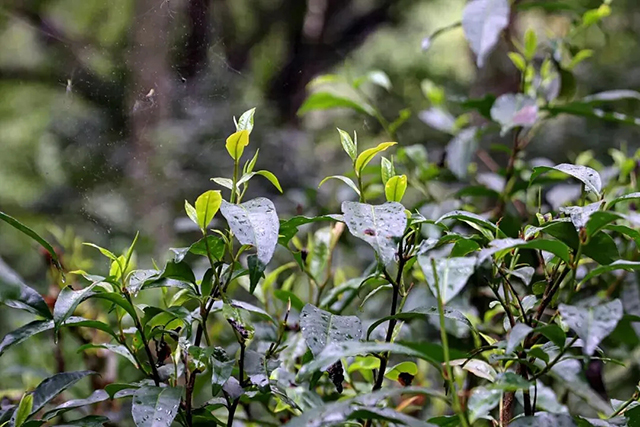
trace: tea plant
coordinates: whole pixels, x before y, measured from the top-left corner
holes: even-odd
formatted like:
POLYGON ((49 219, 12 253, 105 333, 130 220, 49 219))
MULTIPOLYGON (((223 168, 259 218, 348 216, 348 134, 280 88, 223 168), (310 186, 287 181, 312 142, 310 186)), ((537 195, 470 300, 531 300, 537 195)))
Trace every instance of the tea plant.
MULTIPOLYGON (((469 426, 474 425, 612 426, 638 423, 640 389, 629 391, 627 401, 610 400, 602 384, 602 365, 622 364, 629 374, 635 361, 624 354, 638 345, 632 323, 640 321, 640 294, 634 272, 638 270, 639 221, 635 209, 639 153, 630 156, 623 150, 611 149, 612 165, 606 168, 586 152, 570 163, 531 164, 524 153, 538 129, 561 112, 637 125, 637 119, 598 109, 594 105, 640 95, 631 91, 605 92, 574 100, 571 69, 589 54, 573 49, 572 36, 608 16, 608 3, 579 15, 569 35, 540 43, 530 30, 508 56, 522 73, 522 92, 493 97, 448 101, 443 90, 431 85, 425 91, 433 106, 420 116, 429 124, 454 136, 446 150, 446 169, 429 160, 423 146, 400 147, 396 156, 381 157, 395 148, 397 142, 383 142, 363 150, 356 136, 339 129, 336 137, 350 160, 351 170, 320 181, 338 180, 353 190, 354 200, 343 201, 340 214, 280 218, 272 201, 263 197, 244 200, 252 179, 260 175, 282 191, 275 174, 258 168, 258 151, 246 161, 255 110, 246 111, 236 122, 236 130, 225 142, 233 167, 233 176, 211 179, 223 190, 208 190, 184 208, 201 237, 188 247, 172 249, 171 260, 152 269, 138 269, 135 254, 137 236, 122 254, 91 244, 105 259, 107 274, 65 270, 54 248, 31 229, 3 212, 0 219, 36 240, 47 251, 62 286, 51 307, 13 272, 3 272, 0 302, 31 313, 38 318, 2 338, 0 355, 34 335, 51 330, 55 339, 88 328, 97 331, 78 351, 106 350, 124 358, 137 372, 96 388, 91 395, 60 402, 53 399, 85 377, 101 374, 90 370, 58 372, 0 411, 0 425, 31 426, 56 423, 92 426, 110 422, 105 409, 118 400, 131 399, 131 418, 137 426, 250 425, 326 426, 349 425, 469 426), (513 136, 506 167, 479 173, 472 160, 480 140, 498 135, 513 136), (369 263, 356 276, 336 265, 343 241, 367 243, 355 248, 369 263), (477 111, 485 120, 471 120, 468 111, 455 118, 448 108, 477 111), (562 194, 547 189, 569 179, 576 183, 562 194), (382 300, 386 311, 366 318, 367 308, 382 300), (421 320, 437 329, 437 335, 426 334, 421 320), (67 422, 68 413, 83 416, 67 422), (433 215, 449 206, 454 210, 433 215)), ((481 67, 508 21, 510 6, 507 1, 473 0, 467 5, 461 24, 481 67)), ((393 136, 409 114, 408 109, 390 122, 367 100, 313 92, 300 112, 344 106, 377 118, 387 134, 393 136)), ((374 73, 351 83, 357 95, 365 81, 389 87, 384 74, 374 73)), ((342 77, 326 76, 315 83, 333 84, 342 77)))

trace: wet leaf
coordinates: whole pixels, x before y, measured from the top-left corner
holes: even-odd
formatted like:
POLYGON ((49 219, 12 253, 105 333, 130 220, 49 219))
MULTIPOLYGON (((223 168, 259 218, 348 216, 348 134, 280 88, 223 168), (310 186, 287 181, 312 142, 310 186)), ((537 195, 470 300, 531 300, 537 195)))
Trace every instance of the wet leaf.
POLYGON ((345 222, 351 234, 371 245, 375 250, 383 264, 387 265, 395 259, 398 243, 404 233, 408 221, 402 205, 392 201, 381 205, 371 205, 362 203, 345 201, 342 206, 345 222))
POLYGON ((538 413, 534 416, 519 417, 509 424, 510 427, 575 427, 575 423, 570 415, 566 414, 553 414, 542 412, 543 413, 538 413))
POLYGON ((178 412, 179 407, 182 394, 182 388, 170 387, 156 387, 146 386, 138 389, 133 396, 132 407, 131 411, 135 423, 137 427, 170 427, 178 412))
POLYGON ((377 154, 386 150, 390 147, 397 144, 397 142, 384 142, 379 144, 375 147, 365 150, 359 154, 355 161, 354 167, 356 176, 361 176, 363 170, 366 166, 377 154))
POLYGON ((309 348, 315 356, 321 353, 324 348, 334 342, 359 341, 362 336, 362 325, 360 319, 355 316, 338 316, 326 311, 320 309, 310 304, 306 304, 302 310, 300 317, 300 324, 302 333, 309 348))
POLYGON ((222 202, 222 197, 220 191, 209 190, 198 197, 195 204, 195 208, 197 216, 197 224, 203 233, 204 233, 208 226, 219 209, 222 202))
POLYGON ((432 266, 431 257, 426 255, 420 255, 417 260, 421 267, 427 283, 433 295, 437 298, 439 294, 443 304, 446 304, 458 294, 466 284, 469 278, 474 272, 477 260, 475 257, 440 258, 435 261, 435 276, 432 266), (436 276, 437 279, 439 291, 436 287, 436 276))
POLYGON ((0 259, 0 302, 10 307, 26 311, 51 320, 52 315, 45 301, 39 293, 24 283, 21 277, 0 259))
POLYGON ((388 202, 401 202, 407 188, 407 175, 398 175, 390 178, 387 182, 385 186, 385 195, 388 202))
POLYGON ((243 153, 245 148, 249 143, 249 130, 241 130, 234 133, 227 138, 226 143, 226 147, 227 151, 231 157, 234 161, 238 161, 241 157, 243 153))
POLYGON ((333 176, 328 176, 323 179, 318 186, 319 189, 325 182, 326 182, 331 179, 336 179, 341 181, 348 185, 349 187, 355 191, 358 196, 360 196, 360 191, 355 183, 349 178, 345 176, 339 175, 331 175, 333 176))
POLYGON ((530 185, 541 175, 550 171, 558 171, 568 175, 570 175, 579 180, 583 183, 587 192, 592 192, 599 195, 602 187, 602 184, 600 176, 594 169, 584 166, 563 163, 552 167, 542 166, 535 167, 530 178, 530 185))
POLYGON ((87 376, 97 374, 92 371, 76 371, 74 372, 65 372, 53 375, 40 383, 33 392, 33 403, 32 414, 36 413, 46 405, 50 401, 59 394, 74 384, 81 379, 87 376))
POLYGON ((562 318, 567 324, 584 341, 583 352, 587 355, 592 355, 600 342, 612 332, 623 315, 623 310, 621 301, 617 299, 610 302, 593 307, 579 307, 562 304, 559 305, 559 311, 562 318))
POLYGON ((357 147, 349 134, 343 130, 337 128, 340 136, 340 140, 343 148, 346 153, 350 156, 354 162, 357 157, 357 147))
POLYGON ((47 420, 51 419, 65 412, 100 402, 104 401, 109 399, 109 394, 104 390, 95 390, 89 397, 82 399, 75 399, 69 400, 48 411, 44 413, 43 418, 47 420))
POLYGON ((513 352, 517 347, 527 336, 533 329, 529 326, 525 324, 521 323, 516 323, 513 328, 509 331, 507 339, 507 343, 506 352, 508 354, 513 352))
POLYGON ((260 197, 243 203, 238 205, 229 203, 225 201, 222 202, 221 211, 223 215, 226 219, 232 231, 240 243, 244 245, 251 245, 257 248, 257 258, 262 264, 267 265, 272 258, 278 240, 279 222, 275 207, 272 202, 268 199, 260 197))
POLYGON ((469 421, 472 423, 479 419, 488 415, 490 411, 498 405, 502 396, 502 391, 500 390, 488 389, 484 387, 477 387, 472 390, 471 395, 467 404, 467 408, 469 412, 469 421))
POLYGON ((461 180, 466 178, 468 174, 468 168, 478 147, 477 135, 477 129, 473 127, 461 131, 450 141, 446 148, 447 158, 447 164, 449 169, 457 178, 461 180))

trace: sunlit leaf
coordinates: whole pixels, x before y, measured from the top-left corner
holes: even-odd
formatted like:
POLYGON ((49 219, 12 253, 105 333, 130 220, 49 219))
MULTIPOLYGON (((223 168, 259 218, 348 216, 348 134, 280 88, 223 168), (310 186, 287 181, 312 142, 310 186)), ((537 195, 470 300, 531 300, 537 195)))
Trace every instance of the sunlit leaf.
POLYGON ((326 177, 319 183, 318 188, 322 186, 325 182, 331 179, 337 179, 343 182, 349 186, 352 189, 360 196, 360 191, 357 186, 350 178, 340 175, 331 175, 333 176, 328 176, 326 177))
POLYGON ((198 197, 195 204, 195 208, 197 216, 197 224, 204 234, 207 227, 219 209, 222 202, 220 191, 209 190, 198 197))
POLYGON ((407 188, 407 175, 397 175, 390 178, 385 185, 385 195, 388 202, 401 202, 402 199, 407 188))
POLYGON ((245 130, 251 133, 254 125, 254 115, 256 108, 254 107, 244 112, 237 121, 236 128, 237 131, 241 131, 245 130))
POLYGON ((354 167, 356 175, 359 176, 361 175, 364 168, 377 154, 386 150, 390 147, 396 145, 398 142, 384 142, 379 144, 375 147, 365 150, 359 154, 355 161, 354 167))
POLYGON ((243 153, 245 148, 249 143, 249 130, 241 130, 234 133, 227 138, 226 143, 226 147, 227 151, 231 157, 234 161, 238 161, 241 157, 243 153))
POLYGON ((246 174, 238 181, 237 185, 241 185, 249 181, 253 176, 257 175, 265 177, 281 194, 283 191, 277 178, 272 172, 265 170, 261 170, 254 172, 250 172, 246 174))

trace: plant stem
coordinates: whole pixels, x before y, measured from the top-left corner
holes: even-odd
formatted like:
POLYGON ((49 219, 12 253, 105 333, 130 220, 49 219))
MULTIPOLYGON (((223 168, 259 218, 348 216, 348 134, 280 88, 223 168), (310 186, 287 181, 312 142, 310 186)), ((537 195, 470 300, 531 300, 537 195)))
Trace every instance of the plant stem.
MULTIPOLYGON (((159 386, 160 382, 160 378, 157 369, 149 344, 144 332, 142 325, 136 312, 133 318, 135 326, 139 333, 152 370, 152 374, 155 385, 159 386)), ((125 297, 131 306, 134 306, 130 295, 126 288, 123 288, 123 293, 125 297)))
POLYGON ((232 186, 230 199, 230 203, 235 203, 236 201, 237 185, 239 169, 239 160, 235 159, 237 160, 234 160, 234 167, 232 181, 232 186))
POLYGON ((450 363, 450 359, 447 334, 445 325, 444 306, 439 286, 439 282, 436 268, 435 259, 432 258, 431 261, 437 294, 440 329, 443 352, 447 380, 452 397, 453 409, 457 414, 463 427, 468 427, 469 425, 460 403, 459 397, 453 379, 453 375, 450 363))
MULTIPOLYGON (((239 373, 240 385, 241 387, 244 386, 244 369, 245 347, 245 343, 241 341, 240 346, 239 373)), ((227 423, 227 427, 232 427, 236 410, 240 399, 239 397, 234 400, 229 408, 229 411, 227 423)))

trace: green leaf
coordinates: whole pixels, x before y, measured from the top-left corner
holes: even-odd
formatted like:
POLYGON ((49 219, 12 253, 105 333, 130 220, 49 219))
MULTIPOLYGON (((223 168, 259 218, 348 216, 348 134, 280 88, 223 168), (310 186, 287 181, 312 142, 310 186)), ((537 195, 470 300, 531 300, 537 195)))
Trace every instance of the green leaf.
POLYGON ((118 256, 117 256, 112 252, 107 249, 101 247, 92 243, 86 243, 86 242, 82 244, 96 249, 104 256, 110 259, 110 260, 114 262, 118 262, 118 256))
POLYGON ((560 212, 568 216, 576 229, 578 231, 585 227, 590 219, 591 215, 597 212, 603 204, 603 200, 583 206, 578 206, 560 207, 560 212))
POLYGON ((497 98, 491 109, 491 119, 501 125, 501 135, 507 134, 506 132, 515 127, 530 127, 534 125, 538 117, 538 107, 535 99, 522 94, 504 94, 497 98))
POLYGON ((489 381, 494 382, 498 374, 494 368, 488 363, 482 360, 465 358, 450 361, 450 366, 460 366, 460 368, 470 372, 476 376, 482 378, 486 379, 489 381))
POLYGON ((544 173, 555 170, 572 176, 583 183, 587 192, 592 192, 599 196, 602 186, 600 175, 594 169, 584 166, 563 163, 552 167, 543 166, 535 167, 530 178, 530 184, 532 184, 536 179, 538 177, 544 173))
POLYGON ((442 299, 443 304, 446 304, 458 294, 466 284, 469 278, 474 272, 477 260, 475 257, 440 258, 435 261, 435 273, 432 267, 432 257, 421 254, 418 258, 418 262, 421 267, 427 283, 433 295, 442 299), (438 289, 436 287, 436 277, 434 273, 437 275, 438 289))
POLYGON ((519 53, 515 52, 508 52, 507 54, 511 61, 518 70, 522 72, 526 69, 527 65, 524 56, 519 53))
POLYGON ((82 399, 75 399, 69 400, 48 411, 44 413, 43 417, 45 420, 49 420, 65 412, 100 402, 104 401, 109 399, 109 394, 104 390, 95 390, 89 397, 82 399))
POLYGON ((491 234, 487 236, 486 231, 489 231, 499 237, 506 237, 502 231, 494 224, 478 215, 473 213, 459 210, 455 210, 444 215, 435 221, 436 225, 448 219, 455 219, 464 222, 473 228, 478 230, 491 240, 494 238, 491 234))
POLYGON ((586 276, 581 280, 581 284, 582 283, 586 282, 594 277, 601 275, 605 273, 617 270, 634 271, 640 270, 640 262, 634 261, 621 260, 617 260, 607 265, 601 265, 595 268, 588 272, 586 276))
POLYGON ((84 427, 102 427, 105 423, 110 423, 110 419, 104 416, 90 415, 76 420, 66 422, 65 424, 58 424, 57 427, 69 427, 73 426, 84 427))
POLYGON ((31 414, 34 414, 41 410, 44 406, 60 393, 67 389, 81 379, 87 376, 97 374, 92 371, 75 371, 73 372, 65 372, 53 375, 40 383, 33 392, 33 405, 31 414))
POLYGON ((140 367, 136 361, 133 354, 129 350, 126 346, 108 343, 104 343, 98 344, 89 343, 79 347, 77 350, 78 353, 82 352, 88 349, 92 349, 101 348, 108 350, 125 358, 130 362, 138 369, 140 369, 140 367))
POLYGON ((59 293, 55 303, 53 312, 54 328, 56 335, 63 322, 64 322, 72 315, 79 304, 88 298, 93 294, 93 288, 98 284, 94 283, 87 287, 77 291, 75 291, 69 286, 65 287, 59 293))
POLYGON ((401 202, 402 199, 407 188, 407 175, 398 175, 390 178, 387 182, 385 186, 385 195, 388 202, 401 202))
POLYGON ((135 423, 137 427, 170 427, 178 412, 182 393, 182 388, 172 387, 157 387, 145 386, 137 390, 134 395, 131 412, 135 423))
POLYGON ((460 131, 449 143, 446 148, 446 155, 448 168, 456 177, 461 180, 466 178, 468 174, 468 168, 478 147, 477 130, 474 126, 460 131))
MULTIPOLYGON (((373 331, 381 324, 389 320, 394 319, 406 321, 418 318, 424 319, 428 316, 439 316, 438 307, 431 307, 421 306, 408 311, 398 313, 380 318, 373 322, 369 327, 367 331, 366 338, 368 339, 373 331)), ((445 307, 443 313, 444 317, 454 320, 463 324, 471 330, 475 331, 475 328, 463 313, 453 308, 445 307)))
POLYGON ((623 201, 634 200, 640 199, 640 192, 634 192, 627 194, 617 197, 610 201, 607 205, 607 209, 610 209, 616 204, 623 201))
POLYGON ((275 207, 269 199, 260 197, 238 205, 229 203, 225 201, 222 202, 221 211, 223 215, 226 219, 233 233, 242 245, 251 245, 257 248, 257 259, 266 266, 272 258, 278 240, 279 222, 275 207))
POLYGON ((250 283, 250 287, 249 291, 252 295, 258 284, 260 279, 264 277, 264 273, 266 265, 261 262, 256 255, 250 255, 247 259, 249 273, 250 283))
POLYGON ((350 156, 353 161, 355 161, 357 156, 357 148, 354 142, 349 134, 343 130, 337 128, 339 133, 342 146, 345 152, 350 156))
POLYGON ((334 175, 326 177, 319 183, 318 188, 320 188, 324 183, 330 179, 337 179, 343 182, 349 186, 352 189, 360 196, 360 191, 356 185, 350 178, 340 175, 334 175))
POLYGON ((620 100, 624 100, 631 99, 640 100, 640 92, 635 91, 631 90, 610 90, 586 96, 587 97, 582 98, 582 102, 593 103, 607 102, 620 100))
POLYGON ((493 50, 499 39, 500 33, 508 26, 510 14, 510 8, 508 0, 474 0, 466 4, 463 11, 462 24, 465 36, 469 43, 471 50, 477 55, 477 64, 479 68, 483 67, 489 54, 493 50))
POLYGON ((197 215, 197 224, 204 234, 206 229, 221 206, 222 200, 220 191, 209 190, 198 197, 195 204, 195 208, 197 215))
POLYGON ((566 335, 564 331, 558 325, 554 324, 550 324, 542 326, 536 328, 534 331, 543 335, 560 348, 564 348, 566 341, 566 335))
POLYGON ((185 211, 190 219, 197 225, 198 225, 198 221, 197 214, 195 207, 191 205, 186 199, 184 203, 185 211))
POLYGON ((397 142, 384 142, 379 144, 375 147, 365 150, 359 154, 355 161, 354 168, 356 176, 361 176, 362 171, 367 164, 379 153, 388 149, 388 148, 397 144, 397 142))
POLYGON ((402 362, 392 367, 387 369, 385 373, 385 377, 393 381, 397 380, 400 374, 407 373, 414 376, 418 373, 418 369, 417 365, 413 362, 402 362))
POLYGON ((386 266, 395 259, 398 243, 404 233, 408 221, 402 205, 392 201, 381 205, 370 205, 362 203, 345 201, 342 206, 345 222, 351 234, 371 245, 379 256, 382 263, 386 266))
POLYGON ((531 29, 528 29, 525 34, 524 41, 524 54, 529 62, 534 59, 537 48, 537 37, 535 31, 531 29))
POLYGON ((640 118, 635 117, 616 112, 602 110, 602 109, 595 108, 589 103, 577 101, 561 105, 547 106, 541 108, 550 113, 551 116, 555 116, 563 113, 583 117, 597 119, 626 124, 637 126, 640 125, 640 118))
POLYGON ((249 181, 253 176, 257 175, 265 177, 275 187, 281 194, 283 191, 277 178, 272 172, 265 170, 261 170, 259 171, 246 173, 237 183, 238 186, 243 184, 249 181))
POLYGON ((255 107, 246 111, 241 115, 236 124, 236 130, 240 131, 247 130, 250 134, 254 126, 254 114, 256 109, 255 107))
POLYGON ((298 111, 297 114, 301 116, 311 111, 332 109, 335 108, 346 108, 354 110, 358 112, 373 116, 375 113, 373 107, 368 104, 360 102, 328 92, 321 91, 312 93, 304 102, 298 111))
POLYGON ((565 262, 569 263, 571 259, 568 246, 564 243, 560 241, 547 239, 535 239, 527 241, 520 239, 507 238, 505 239, 497 239, 490 242, 490 247, 481 250, 478 258, 479 264, 488 257, 497 253, 499 258, 510 250, 517 249, 525 249, 540 250, 552 253, 565 262))
POLYGON ((594 235, 606 227, 606 226, 615 221, 623 217, 619 214, 614 212, 606 211, 597 211, 590 215, 586 225, 586 232, 589 237, 594 235))
POLYGON ((381 177, 383 184, 387 183, 389 179, 395 175, 395 171, 393 163, 385 157, 381 157, 381 177))
POLYGON ((207 245, 209 249, 209 252, 214 259, 218 261, 222 260, 226 247, 226 243, 221 237, 213 235, 209 235, 193 243, 190 247, 182 248, 173 248, 169 249, 174 253, 174 263, 178 263, 182 262, 187 254, 190 253, 206 257, 208 256, 207 251, 207 245))
POLYGON ((300 317, 300 324, 302 333, 309 348, 316 357, 319 354, 328 346, 334 342, 339 342, 360 341, 362 334, 362 325, 360 320, 355 316, 338 316, 326 311, 320 309, 310 304, 306 304, 302 310, 300 317))
POLYGON ((388 76, 385 72, 378 70, 374 70, 369 72, 364 76, 360 78, 355 81, 353 86, 357 88, 364 82, 370 82, 387 90, 390 91, 392 86, 391 82, 388 76))
POLYGON ((293 308, 301 312, 305 304, 299 297, 292 292, 286 290, 278 289, 273 292, 275 297, 286 304, 287 304, 290 299, 293 308))
POLYGON ((623 310, 621 301, 617 299, 608 303, 599 305, 594 307, 579 307, 562 304, 559 305, 559 311, 563 321, 584 341, 583 351, 586 355, 591 356, 600 342, 613 331, 623 315, 623 310))
POLYGON ((494 383, 489 386, 489 388, 494 389, 505 391, 530 390, 529 389, 533 384, 525 379, 520 375, 513 372, 507 372, 509 371, 498 374, 494 383))
POLYGON ((43 317, 47 319, 51 319, 52 315, 46 303, 40 294, 25 284, 20 276, 3 261, 0 258, 0 302, 10 307, 26 311, 43 317))
MULTIPOLYGON (((617 247, 614 240, 607 234, 603 230, 590 237, 589 241, 582 249, 582 253, 601 264, 609 264, 620 258, 617 247)), ((579 237, 573 225, 568 222, 555 220, 539 228, 548 234, 562 241, 575 251, 579 248, 579 237)))
POLYGON ((286 220, 282 220, 280 224, 280 228, 279 232, 281 237, 279 241, 285 248, 290 241, 298 232, 298 227, 308 224, 323 221, 342 221, 343 219, 341 215, 324 215, 313 217, 301 216, 296 216, 286 220))
POLYGON ((32 239, 42 246, 49 254, 54 264, 58 270, 63 271, 59 258, 53 247, 49 243, 30 228, 23 224, 19 221, 11 216, 1 211, 0 212, 0 220, 4 221, 32 239))
POLYGON ((235 366, 235 359, 227 360, 226 354, 217 356, 215 352, 211 359, 211 367, 212 375, 211 379, 212 395, 215 396, 222 390, 222 388, 232 374, 233 367, 235 366))
POLYGON ((488 415, 490 411, 496 407, 500 402, 502 395, 502 390, 497 390, 489 389, 479 386, 481 387, 475 387, 472 391, 467 404, 467 408, 469 412, 469 421, 472 423, 479 419, 488 415))
POLYGON ((237 162, 241 157, 243 153, 245 148, 249 143, 249 136, 250 132, 247 130, 241 130, 234 133, 227 138, 226 143, 226 148, 228 152, 232 159, 237 162))
POLYGON ((26 421, 29 416, 32 412, 33 402, 33 394, 29 393, 23 395, 21 399, 17 409, 13 417, 13 426, 18 427, 22 426, 26 421))

